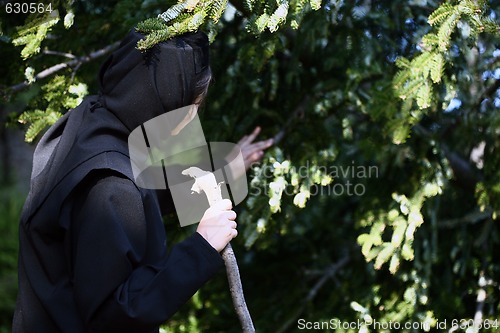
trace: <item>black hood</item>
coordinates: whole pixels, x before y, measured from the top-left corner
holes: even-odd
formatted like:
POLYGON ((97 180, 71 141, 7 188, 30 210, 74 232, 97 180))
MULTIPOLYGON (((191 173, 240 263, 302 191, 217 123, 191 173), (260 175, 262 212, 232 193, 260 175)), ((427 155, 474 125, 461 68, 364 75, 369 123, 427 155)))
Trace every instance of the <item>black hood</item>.
MULTIPOLYGON (((69 111, 45 133, 38 144, 34 154, 30 191, 22 213, 22 223, 29 224, 35 214, 56 215, 65 199, 90 172, 97 170, 111 170, 134 180, 130 164, 127 140, 131 131, 145 122, 164 113, 193 103, 197 75, 208 67, 208 37, 202 33, 195 33, 181 36, 159 44, 143 53, 136 49, 137 42, 145 36, 131 30, 118 48, 102 65, 99 75, 101 90, 100 95, 88 96, 78 107, 69 111)), ((57 222, 48 215, 45 221, 50 224, 57 222)), ((42 229, 49 227, 38 225, 42 229)))
POLYGON ((99 78, 104 105, 120 119, 130 131, 146 121, 166 112, 192 104, 195 98, 194 93, 197 75, 208 67, 208 39, 206 35, 200 32, 181 36, 159 44, 143 53, 136 49, 137 42, 145 36, 135 31, 131 31, 122 42, 120 46, 107 60, 101 68, 99 78))

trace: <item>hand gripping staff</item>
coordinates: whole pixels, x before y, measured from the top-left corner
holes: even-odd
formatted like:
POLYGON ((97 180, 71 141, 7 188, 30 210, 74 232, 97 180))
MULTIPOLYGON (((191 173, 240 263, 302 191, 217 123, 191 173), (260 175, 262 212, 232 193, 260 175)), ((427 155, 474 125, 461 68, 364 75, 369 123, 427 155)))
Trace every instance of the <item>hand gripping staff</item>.
MULTIPOLYGON (((234 252, 230 243, 228 243, 221 253, 225 264, 229 285, 230 291, 232 298, 233 304, 238 316, 244 333, 255 333, 255 329, 247 306, 245 300, 238 266, 234 252)), ((220 183, 217 183, 216 179, 212 172, 206 171, 196 167, 191 167, 182 171, 182 174, 189 176, 195 179, 195 182, 191 189, 195 192, 199 193, 204 192, 210 205, 211 206, 224 199, 222 197, 220 183)))
MULTIPOLYGON (((224 178, 227 186, 227 193, 234 205, 243 201, 247 193, 246 183, 244 162, 239 148, 230 142, 208 142, 205 137, 197 114, 195 105, 191 105, 170 111, 147 121, 142 125, 133 130, 129 136, 128 142, 131 165, 135 183, 140 187, 148 189, 169 189, 172 197, 180 224, 184 226, 199 222, 207 206, 199 203, 199 196, 192 194, 205 192, 209 207, 222 200, 221 183, 217 183, 216 177, 224 178), (194 178, 194 184, 190 181, 186 181, 186 176, 194 178), (226 178, 230 174, 232 178, 226 178), (206 169, 215 170, 211 172, 206 169)), ((232 248, 229 243, 221 252, 225 265, 234 306, 242 326, 244 333, 254 333, 255 331, 244 297, 238 266, 232 248)))

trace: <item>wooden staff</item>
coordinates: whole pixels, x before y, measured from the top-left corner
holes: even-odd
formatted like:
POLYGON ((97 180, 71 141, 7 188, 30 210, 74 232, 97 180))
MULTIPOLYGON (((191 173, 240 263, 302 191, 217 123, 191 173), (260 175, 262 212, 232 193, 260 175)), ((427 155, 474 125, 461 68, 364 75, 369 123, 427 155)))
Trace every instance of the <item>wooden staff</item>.
MULTIPOLYGON (((234 307, 240 321, 242 327, 243 333, 255 333, 255 329, 247 306, 245 300, 238 266, 234 252, 229 242, 221 253, 226 269, 230 291, 234 307)), ((197 193, 204 192, 206 195, 210 206, 212 206, 223 199, 222 197, 220 183, 217 183, 216 179, 212 172, 202 170, 196 167, 191 167, 182 171, 182 174, 189 176, 195 179, 195 182, 191 189, 197 193)))

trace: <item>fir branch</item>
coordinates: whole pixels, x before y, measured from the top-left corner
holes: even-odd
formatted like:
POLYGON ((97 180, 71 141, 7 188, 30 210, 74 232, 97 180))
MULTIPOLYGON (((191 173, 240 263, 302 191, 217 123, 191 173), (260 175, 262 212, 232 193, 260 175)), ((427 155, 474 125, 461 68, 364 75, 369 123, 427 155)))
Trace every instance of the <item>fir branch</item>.
POLYGON ((137 47, 140 51, 145 51, 157 44, 185 33, 197 31, 201 26, 208 21, 217 22, 227 6, 227 0, 186 0, 171 7, 166 11, 158 16, 158 18, 148 19, 138 24, 137 30, 146 35, 146 38, 138 42, 137 47))
MULTIPOLYGON (((434 28, 422 38, 422 53, 416 56, 411 62, 405 58, 401 58, 396 61, 396 66, 400 69, 393 78, 393 86, 397 95, 411 106, 415 101, 418 108, 411 113, 415 116, 405 121, 409 122, 422 115, 422 110, 430 107, 433 97, 435 84, 441 83, 446 63, 446 57, 452 37, 460 21, 468 23, 471 29, 471 34, 475 36, 484 31, 488 24, 488 31, 492 31, 496 34, 500 29, 497 23, 492 23, 490 18, 484 17, 479 5, 475 1, 467 0, 461 0, 455 5, 445 3, 438 7, 429 17, 428 22, 434 28)), ((405 127, 403 123, 399 121, 399 125, 405 127)))
MULTIPOLYGON (((137 48, 143 52, 156 44, 187 32, 194 32, 204 25, 210 28, 209 34, 213 37, 215 28, 228 5, 229 0, 181 0, 154 19, 147 19, 138 25, 137 30, 146 35, 145 39, 138 42, 137 48)), ((318 10, 321 6, 322 0, 299 0, 295 1, 281 0, 274 2, 268 2, 264 0, 233 0, 232 3, 236 9, 248 17, 249 21, 246 27, 248 31, 257 35, 268 29, 272 33, 285 26, 289 15, 291 20, 290 27, 296 29, 306 12, 312 10, 318 10)))
POLYGON ((204 23, 205 19, 207 16, 207 14, 205 10, 201 10, 199 11, 193 15, 192 19, 188 21, 188 31, 195 31, 204 23))
POLYGON ((57 10, 55 10, 50 13, 42 17, 38 18, 31 17, 35 22, 28 23, 24 26, 18 28, 18 36, 12 40, 12 43, 17 46, 24 45, 21 55, 24 60, 39 52, 41 43, 45 38, 47 34, 54 25, 58 23, 59 19, 59 14, 57 10))
POLYGON ((169 28, 161 31, 153 31, 148 34, 145 39, 140 40, 137 44, 137 48, 142 51, 144 51, 152 47, 160 42, 164 41, 170 38, 169 28))
POLYGON ((446 19, 440 26, 437 34, 439 43, 439 51, 444 52, 448 49, 451 35, 455 28, 461 17, 460 13, 453 12, 453 13, 446 18, 446 19))
POLYGON ((144 21, 139 23, 136 27, 137 31, 145 34, 147 33, 151 33, 151 32, 164 30, 168 27, 167 26, 161 19, 157 18, 149 18, 144 21))
POLYGON ((184 13, 183 13, 178 16, 169 23, 170 28, 171 27, 176 24, 182 23, 184 21, 188 22, 189 20, 193 15, 192 13, 186 13, 188 12, 184 13))
POLYGON ((171 31, 172 29, 172 37, 179 35, 181 35, 187 32, 194 31, 196 31, 198 27, 194 25, 192 25, 191 21, 195 19, 195 15, 198 14, 196 13, 193 15, 187 15, 180 17, 179 16, 179 21, 175 20, 170 28, 171 31))
POLYGON ((428 81, 423 81, 416 93, 416 102, 420 109, 424 109, 430 107, 431 101, 432 100, 431 95, 432 92, 431 85, 428 81))
POLYGON ((25 141, 29 143, 33 141, 46 127, 51 125, 55 123, 62 115, 62 113, 49 110, 45 111, 39 110, 32 111, 26 112, 19 116, 18 121, 22 124, 31 123, 25 134, 25 141))
POLYGON ((321 8, 321 2, 323 1, 319 0, 310 0, 310 4, 312 9, 315 10, 317 10, 321 8))
POLYGON ((407 58, 402 57, 398 57, 400 58, 397 58, 395 63, 398 68, 403 69, 407 69, 411 67, 411 63, 410 62, 407 58))
POLYGON ((188 0, 183 2, 179 3, 171 7, 166 11, 158 16, 158 18, 162 19, 166 23, 174 19, 178 16, 186 9, 188 0))
POLYGON ((454 6, 448 3, 444 3, 439 7, 430 15, 428 19, 428 23, 432 26, 436 24, 438 24, 442 22, 449 17, 454 10, 454 6))
POLYGON ((31 123, 27 130, 25 134, 25 142, 29 143, 33 142, 34 138, 47 126, 48 126, 48 123, 45 118, 41 118, 36 120, 31 123))
POLYGON ((226 9, 228 2, 228 0, 215 0, 212 5, 209 16, 214 23, 217 23, 226 9))
POLYGON ((288 3, 285 1, 283 1, 269 19, 268 26, 270 32, 274 32, 277 31, 279 26, 286 21, 286 19, 288 12, 288 3))
POLYGON ((496 35, 496 36, 500 37, 500 27, 498 23, 491 18, 489 17, 488 17, 483 20, 482 20, 484 32, 496 35))
POLYGON ((302 21, 307 11, 307 7, 305 6, 309 3, 308 2, 307 0, 299 0, 295 3, 295 7, 292 12, 291 17, 291 26, 293 29, 297 29, 299 25, 302 21))
POLYGON ((430 76, 433 83, 439 83, 441 80, 444 71, 444 67, 445 61, 443 55, 439 53, 434 53, 432 57, 431 56, 430 76))
MULTIPOLYGON (((35 76, 35 81, 41 80, 51 76, 64 69, 68 68, 72 68, 78 65, 84 64, 109 53, 119 46, 119 42, 115 42, 99 50, 93 52, 88 55, 82 56, 70 61, 58 64, 50 67, 42 71, 35 76)), ((9 87, 7 90, 8 92, 13 93, 20 91, 26 88, 32 84, 27 81, 25 81, 9 87)))
POLYGON ((264 13, 258 17, 255 17, 250 20, 247 25, 247 30, 252 33, 256 35, 260 34, 261 33, 265 30, 268 25, 270 18, 270 16, 266 13, 264 13))
POLYGON ((187 0, 186 3, 185 9, 188 11, 193 11, 198 4, 200 0, 187 0))
POLYGON ((422 43, 424 47, 430 50, 434 49, 439 43, 439 39, 437 35, 433 33, 428 33, 428 34, 422 37, 422 43))

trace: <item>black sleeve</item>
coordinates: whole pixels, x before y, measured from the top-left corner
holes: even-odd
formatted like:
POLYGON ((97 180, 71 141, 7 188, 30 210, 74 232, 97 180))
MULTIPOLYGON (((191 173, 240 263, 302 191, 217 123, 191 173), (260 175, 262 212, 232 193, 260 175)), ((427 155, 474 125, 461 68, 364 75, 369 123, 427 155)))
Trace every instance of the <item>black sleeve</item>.
POLYGON ((162 221, 147 221, 141 193, 130 180, 114 176, 104 178, 93 184, 78 206, 73 240, 73 278, 75 299, 89 332, 147 332, 155 329, 177 311, 223 264, 220 254, 200 235, 196 232, 185 240, 173 247, 168 256, 152 252, 152 250, 165 249, 165 238, 151 235, 162 221), (160 247, 156 243, 161 242, 160 247))

